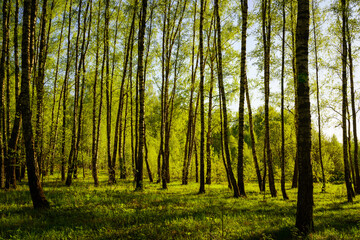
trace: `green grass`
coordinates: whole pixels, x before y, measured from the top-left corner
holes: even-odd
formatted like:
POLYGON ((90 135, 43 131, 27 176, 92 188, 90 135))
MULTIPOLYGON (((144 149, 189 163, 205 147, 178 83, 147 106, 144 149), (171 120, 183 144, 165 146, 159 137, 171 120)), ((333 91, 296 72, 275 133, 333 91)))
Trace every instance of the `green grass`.
MULTIPOLYGON (((66 187, 55 177, 48 178, 43 185, 47 197, 51 204, 51 209, 39 211, 33 209, 30 197, 26 183, 21 183, 17 190, 5 191, 0 191, 0 239, 295 239, 299 238, 294 227, 296 208, 296 189, 287 189, 290 200, 286 201, 282 200, 281 194, 278 183, 278 198, 271 198, 268 193, 266 196, 258 192, 257 183, 246 183, 247 198, 234 199, 226 184, 214 184, 206 187, 206 194, 198 195, 198 184, 192 182, 187 186, 182 186, 178 180, 169 184, 169 190, 161 190, 160 185, 145 183, 145 189, 141 192, 134 192, 133 182, 127 181, 119 181, 115 186, 107 186, 106 177, 104 173, 101 177, 101 186, 97 188, 93 186, 91 177, 76 179, 72 187, 66 187)), ((346 191, 344 185, 328 185, 327 193, 321 193, 321 184, 315 184, 314 189, 315 206, 314 213, 315 232, 308 239, 360 239, 360 202, 357 197, 353 204, 346 203, 346 191)))

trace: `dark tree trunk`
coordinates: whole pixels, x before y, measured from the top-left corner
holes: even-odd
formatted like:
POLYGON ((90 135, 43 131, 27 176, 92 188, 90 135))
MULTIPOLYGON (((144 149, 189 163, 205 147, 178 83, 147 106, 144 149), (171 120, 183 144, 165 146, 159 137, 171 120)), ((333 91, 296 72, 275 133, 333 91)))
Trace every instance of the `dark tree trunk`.
POLYGON ((221 155, 223 162, 226 173, 226 175, 228 183, 228 188, 231 189, 232 189, 232 183, 230 177, 229 171, 226 163, 226 159, 224 151, 224 147, 223 124, 223 117, 222 110, 221 106, 222 106, 221 98, 219 98, 219 102, 220 106, 219 111, 220 109, 220 124, 221 146, 221 155))
POLYGON ((348 4, 346 0, 341 0, 342 25, 342 112, 343 148, 343 158, 344 164, 345 180, 347 192, 347 198, 348 202, 353 202, 353 190, 351 181, 350 176, 350 172, 348 156, 348 150, 347 127, 347 108, 348 104, 347 93, 347 57, 348 49, 347 51, 346 30, 347 14, 348 8, 348 4))
POLYGON ((210 26, 210 33, 208 37, 208 48, 210 52, 210 82, 208 110, 208 124, 207 135, 206 140, 207 138, 206 147, 207 155, 206 157, 207 159, 206 184, 211 184, 212 161, 211 155, 212 135, 212 118, 213 98, 213 87, 215 79, 214 76, 214 71, 215 51, 214 53, 215 48, 211 48, 210 44, 210 40, 211 28, 210 26))
POLYGON ((140 17, 140 21, 138 47, 138 70, 137 75, 138 73, 139 89, 139 119, 138 128, 139 136, 138 155, 136 161, 136 190, 143 190, 143 167, 144 155, 145 133, 145 91, 145 87, 143 67, 144 44, 146 23, 147 0, 142 0, 142 4, 140 17))
MULTIPOLYGON (((125 100, 124 95, 124 90, 125 82, 127 74, 128 61, 129 59, 130 49, 134 46, 130 46, 131 42, 132 36, 134 33, 135 22, 136 12, 137 10, 135 6, 134 10, 134 13, 132 19, 130 30, 126 43, 125 48, 124 62, 122 78, 120 88, 120 93, 118 110, 115 128, 114 141, 113 153, 112 160, 112 164, 115 168, 116 156, 118 155, 119 157, 120 173, 123 177, 122 146, 122 131, 126 131, 122 129, 122 120, 124 101, 125 100)), ((135 5, 136 6, 137 2, 136 1, 135 5)), ((120 178, 122 178, 121 175, 120 178)), ((115 40, 116 42, 116 37, 115 40)))
POLYGON ((106 94, 106 127, 107 145, 107 149, 108 171, 109 175, 108 182, 110 185, 116 183, 115 174, 115 165, 111 155, 111 95, 111 91, 110 87, 111 85, 112 79, 110 79, 109 52, 109 32, 110 10, 110 0, 105 0, 105 19, 104 42, 104 56, 106 65, 105 70, 105 80, 106 86, 105 90, 106 94))
POLYGON ((299 167, 299 176, 298 197, 296 219, 296 226, 301 233, 306 235, 314 230, 313 219, 313 183, 311 157, 311 120, 310 105, 308 69, 308 51, 309 29, 309 0, 298 0, 298 12, 296 32, 296 61, 297 83, 297 89, 296 94, 298 97, 298 122, 297 143, 297 147, 299 167))
MULTIPOLYGON (((1 143, 3 151, 1 156, 1 160, 3 163, 1 168, 2 176, 4 176, 3 170, 5 170, 6 181, 5 187, 10 189, 12 172, 13 168, 9 157, 9 152, 7 142, 9 138, 9 134, 10 132, 9 128, 10 116, 10 69, 9 48, 10 42, 9 37, 10 23, 11 3, 5 0, 3 4, 3 37, 0 68, 0 82, 1 86, 0 99, 1 97, 0 104, 1 104, 0 109, 1 113, 0 126, 0 133, 2 134, 1 143), (6 93, 3 89, 5 83, 6 79, 6 93)), ((3 186, 3 180, 2 183, 3 186)))
POLYGON ((150 165, 148 159, 148 148, 146 140, 146 134, 145 136, 145 160, 146 168, 147 170, 150 183, 154 182, 153 181, 152 173, 150 167, 150 165))
MULTIPOLYGON (((78 77, 79 81, 78 85, 80 85, 80 78, 82 78, 81 85, 79 100, 79 110, 77 124, 77 131, 76 144, 74 154, 74 158, 73 160, 74 170, 73 176, 76 180, 77 176, 77 172, 79 163, 78 159, 78 155, 80 147, 81 136, 83 123, 82 119, 83 113, 83 106, 85 87, 86 74, 85 59, 89 43, 89 39, 91 30, 91 21, 87 19, 88 13, 92 6, 92 1, 88 1, 86 7, 85 12, 83 18, 84 18, 83 23, 83 32, 81 49, 80 56, 80 60, 78 68, 78 77), (86 32, 88 32, 87 37, 86 36, 86 32)), ((90 17, 91 15, 91 9, 90 11, 90 17)))
POLYGON ((49 203, 46 199, 40 182, 39 174, 39 170, 34 148, 34 139, 32 127, 32 115, 30 107, 30 93, 29 89, 31 73, 30 68, 30 50, 32 47, 30 44, 30 37, 31 29, 35 30, 34 29, 33 22, 29 21, 32 19, 30 10, 32 9, 34 2, 28 0, 24 0, 23 20, 22 49, 22 67, 21 90, 20 98, 21 106, 21 111, 23 122, 22 126, 24 139, 26 150, 26 160, 28 176, 28 180, 29 186, 34 208, 49 208, 49 203))
MULTIPOLYGON (((292 29, 291 33, 292 41, 292 66, 294 83, 294 87, 295 93, 297 90, 297 82, 296 61, 296 50, 295 41, 296 27, 294 27, 296 22, 296 9, 294 6, 296 3, 291 2, 290 6, 292 7, 290 8, 291 14, 291 21, 292 29)), ((298 186, 298 177, 299 173, 298 166, 298 149, 296 149, 295 160, 294 167, 294 171, 292 181, 292 188, 297 188, 298 186)), ((295 115, 294 113, 295 119, 295 124, 296 134, 297 136, 298 126, 298 97, 296 93, 295 96, 295 104, 294 102, 295 108, 295 115)))
MULTIPOLYGON (((7 156, 8 160, 9 168, 7 172, 8 176, 6 179, 7 181, 6 185, 11 188, 11 187, 16 188, 16 165, 20 165, 19 164, 17 153, 20 150, 16 148, 20 134, 21 118, 20 106, 19 95, 19 74, 18 51, 18 26, 19 6, 19 2, 20 1, 16 0, 15 14, 14 33, 14 52, 15 74, 15 103, 16 105, 14 122, 11 133, 8 145, 8 152, 7 156)), ((1 177, 1 172, 0 175, 1 177)))
POLYGON ((201 124, 200 145, 200 186, 199 193, 205 193, 205 167, 204 163, 205 149, 205 117, 204 96, 204 70, 205 64, 204 66, 203 45, 203 24, 204 4, 204 0, 200 0, 200 17, 199 38, 199 42, 200 64, 200 93, 199 91, 200 97, 200 110, 201 124))
POLYGON ((63 86, 60 95, 57 117, 56 118, 56 122, 54 123, 55 114, 56 98, 58 79, 60 56, 62 42, 64 25, 65 25, 66 7, 67 9, 68 0, 65 2, 65 6, 63 14, 63 18, 61 28, 59 41, 57 53, 57 57, 55 71, 54 83, 53 92, 53 97, 52 108, 50 134, 50 147, 49 151, 50 155, 51 155, 49 160, 50 164, 50 175, 53 175, 54 167, 56 143, 58 132, 58 121, 60 113, 61 100, 63 88, 63 86))
POLYGON ((271 0, 262 0, 262 28, 264 51, 264 74, 265 96, 265 135, 266 143, 265 145, 267 153, 266 152, 267 160, 268 175, 269 181, 269 186, 272 197, 276 197, 277 193, 275 186, 273 169, 272 162, 272 156, 270 140, 270 132, 269 111, 269 107, 270 87, 269 82, 270 84, 270 55, 271 33, 271 0))
POLYGON ((193 124, 194 121, 193 104, 195 85, 195 74, 197 67, 197 61, 195 66, 195 49, 196 27, 196 23, 197 5, 197 1, 194 1, 193 27, 192 32, 192 39, 191 62, 191 83, 190 90, 189 111, 188 116, 187 131, 184 155, 183 169, 182 174, 182 184, 185 185, 188 183, 188 173, 192 154, 193 141, 192 140, 193 126, 196 127, 193 124))
POLYGON ((6 73, 6 54, 8 42, 8 36, 7 38, 8 30, 8 16, 7 18, 8 12, 8 0, 3 1, 2 30, 2 48, 1 52, 0 71, 0 152, 0 187, 3 188, 5 187, 5 168, 10 164, 5 164, 5 160, 4 158, 6 154, 6 148, 4 143, 6 143, 5 132, 5 117, 4 104, 5 106, 4 99, 4 84, 6 73))
POLYGON ((286 192, 285 183, 285 136, 284 115, 284 82, 285 60, 285 36, 286 38, 285 32, 286 18, 285 13, 286 15, 285 8, 285 0, 283 0, 282 5, 282 18, 283 22, 282 31, 282 54, 281 81, 281 136, 282 140, 281 149, 281 188, 283 199, 285 200, 289 199, 286 192))
POLYGON ((81 107, 82 97, 83 93, 79 93, 84 91, 81 89, 80 91, 80 83, 81 73, 85 56, 85 46, 86 24, 87 13, 89 6, 89 2, 86 7, 85 13, 81 14, 82 12, 82 3, 80 0, 79 4, 78 15, 77 29, 78 29, 76 40, 75 49, 75 75, 74 77, 75 81, 74 98, 72 134, 71 141, 71 146, 68 161, 68 173, 66 181, 66 185, 69 186, 72 184, 72 179, 75 172, 76 174, 76 168, 78 151, 80 138, 81 128, 81 119, 82 105, 81 107), (85 18, 84 19, 83 34, 83 40, 79 55, 79 42, 81 30, 81 17, 85 18), (78 58, 80 54, 80 59, 78 58))
MULTIPOLYGON (((346 29, 348 42, 349 62, 350 81, 351 95, 351 109, 353 125, 354 145, 354 163, 355 179, 354 177, 355 192, 360 195, 360 179, 358 153, 358 141, 357 130, 356 113, 355 94, 354 79, 353 72, 354 72, 353 68, 352 47, 352 41, 349 30, 348 21, 346 21, 346 29)), ((350 129, 350 124, 349 127, 350 129)))
POLYGON ((36 106, 37 112, 36 110, 35 144, 35 149, 38 162, 39 166, 40 175, 44 174, 43 173, 43 167, 44 163, 43 154, 43 112, 44 84, 45 73, 46 55, 46 51, 45 51, 47 40, 46 30, 47 20, 47 0, 43 0, 42 5, 42 12, 40 26, 41 26, 40 33, 40 45, 39 50, 38 69, 36 81, 36 106))
MULTIPOLYGON (((16 109, 15 118, 16 119, 18 115, 19 120, 20 119, 21 119, 19 95, 20 89, 19 91, 20 78, 20 74, 18 56, 18 28, 19 8, 19 0, 16 0, 15 12, 14 33, 14 50, 15 78, 15 88, 16 104, 19 104, 18 108, 16 109)), ((16 157, 15 164, 17 165, 15 171, 18 172, 20 163, 18 157, 16 157)), ((18 127, 18 134, 20 134, 20 130, 21 122, 19 122, 18 127)), ((21 174, 16 174, 17 177, 21 174)), ((14 122, 13 129, 15 124, 15 119, 14 122)))
MULTIPOLYGON (((133 55, 133 48, 131 48, 130 53, 129 73, 130 96, 130 128, 131 140, 130 138, 131 144, 131 163, 132 175, 134 178, 135 180, 136 175, 135 164, 136 158, 136 154, 134 136, 134 115, 133 111, 134 109, 133 104, 134 106, 133 89, 132 73, 133 55)), ((134 39, 134 34, 132 40, 131 44, 133 47, 134 39)))
POLYGON ((62 181, 65 181, 66 158, 65 150, 66 144, 66 126, 67 128, 66 119, 67 99, 68 85, 68 81, 70 68, 71 60, 71 52, 70 54, 71 46, 71 33, 72 13, 72 0, 70 0, 69 15, 68 37, 67 42, 68 40, 67 47, 67 58, 65 74, 63 85, 63 91, 64 89, 63 96, 63 124, 62 129, 62 148, 61 155, 62 153, 61 173, 61 177, 62 181))
MULTIPOLYGON (((94 83, 93 88, 93 109, 92 114, 93 112, 92 123, 92 174, 94 181, 95 187, 99 186, 98 173, 97 163, 98 153, 98 144, 100 132, 101 114, 102 108, 103 82, 101 81, 100 91, 99 106, 97 103, 97 95, 98 73, 99 55, 100 41, 100 37, 99 29, 100 31, 101 12, 99 10, 97 19, 96 38, 96 43, 95 66, 94 83), (97 114, 96 110, 98 107, 98 120, 97 118, 97 114)), ((101 5, 101 2, 99 2, 99 9, 101 5)))

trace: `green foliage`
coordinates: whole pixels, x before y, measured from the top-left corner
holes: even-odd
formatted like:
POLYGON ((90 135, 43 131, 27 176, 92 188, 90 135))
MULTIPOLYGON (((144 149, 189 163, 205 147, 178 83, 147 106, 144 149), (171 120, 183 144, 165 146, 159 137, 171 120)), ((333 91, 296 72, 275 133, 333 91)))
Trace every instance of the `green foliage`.
MULTIPOLYGON (((273 198, 258 192, 256 183, 246 182, 248 197, 237 199, 231 198, 232 193, 224 183, 218 183, 207 186, 207 193, 203 195, 198 195, 198 185, 194 183, 184 186, 176 182, 170 184, 169 190, 160 190, 158 185, 145 183, 145 190, 141 192, 134 192, 132 182, 126 181, 120 181, 115 185, 110 186, 106 184, 107 176, 103 171, 100 175, 100 188, 93 187, 90 171, 86 171, 86 177, 74 181, 73 187, 64 187, 57 176, 45 179, 44 189, 52 205, 51 209, 40 212, 32 209, 32 205, 27 186, 25 182, 21 183, 18 190, 5 191, 0 197, 0 239, 296 239, 297 235, 294 227, 296 207, 296 189, 287 189, 291 201, 284 201, 281 197, 273 198)), ((344 203, 346 192, 343 185, 333 185, 329 184, 326 193, 321 193, 321 184, 314 184, 314 218, 316 231, 309 239, 356 239, 360 237, 358 216, 355 210, 360 207, 360 200, 355 200, 353 204, 344 203)))

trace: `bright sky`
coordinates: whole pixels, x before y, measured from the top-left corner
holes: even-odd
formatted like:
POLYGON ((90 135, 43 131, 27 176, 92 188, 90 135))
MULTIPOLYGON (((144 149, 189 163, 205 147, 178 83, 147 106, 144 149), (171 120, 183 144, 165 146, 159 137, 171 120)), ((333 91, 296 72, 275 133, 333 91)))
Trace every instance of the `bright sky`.
MULTIPOLYGON (((340 76, 329 71, 327 69, 323 69, 320 73, 320 98, 328 101, 328 105, 337 106, 337 111, 341 112, 341 105, 332 105, 338 99, 333 99, 333 96, 341 97, 338 93, 339 90, 333 90, 329 93, 328 87, 329 83, 326 84, 323 82, 328 81, 334 84, 339 84, 341 81, 340 76)), ((340 142, 342 142, 342 129, 339 123, 340 116, 333 110, 330 110, 330 108, 326 107, 322 114, 325 117, 322 119, 323 125, 322 131, 328 138, 335 134, 340 142), (326 116, 331 116, 331 118, 326 118, 326 116)), ((325 23, 322 23, 322 33, 328 35, 323 37, 327 43, 329 48, 335 48, 329 53, 324 55, 324 50, 320 53, 322 56, 324 61, 334 61, 334 58, 340 58, 340 54, 336 50, 337 44, 340 44, 336 37, 329 37, 328 29, 329 27, 330 19, 326 18, 325 23)), ((261 78, 263 74, 261 69, 260 72, 255 64, 255 59, 248 57, 247 62, 247 70, 249 81, 252 79, 261 78)), ((264 103, 263 94, 259 90, 252 88, 254 89, 250 89, 252 105, 253 111, 264 103)), ((254 29, 259 26, 253 25, 248 31, 249 35, 247 39, 247 50, 249 54, 254 49, 257 42, 254 35, 254 29)), ((272 78, 270 89, 271 94, 280 92, 280 79, 272 78)), ((315 77, 314 68, 312 64, 313 54, 310 48, 310 63, 309 67, 310 73, 310 82, 315 82, 315 77)), ((317 113, 313 111, 312 120, 313 123, 312 127, 318 130, 317 123, 317 113)), ((311 97, 311 104, 312 109, 316 110, 316 93, 313 93, 311 97)), ((254 0, 249 0, 249 13, 254 11, 254 0)), ((238 103, 237 101, 230 106, 233 111, 238 111, 238 103)), ((326 1, 320 5, 324 7, 329 6, 330 1, 326 1)), ((240 42, 234 46, 240 50, 240 42)), ((358 83, 355 70, 355 84, 358 83)), ((279 36, 271 35, 274 37, 280 41, 279 36)), ((354 65, 358 65, 358 61, 355 60, 354 65)), ((332 17, 329 13, 328 17, 332 17)), ((359 134, 359 126, 358 128, 358 136, 359 134)), ((312 29, 312 22, 310 27, 312 29)), ((335 19, 331 19, 332 22, 335 19)), ((314 34, 311 31, 310 34, 314 34)), ((330 51, 327 48, 326 51, 330 51)), ((348 96, 350 100, 350 94, 348 96)), ((280 108, 280 105, 276 107, 280 108)))

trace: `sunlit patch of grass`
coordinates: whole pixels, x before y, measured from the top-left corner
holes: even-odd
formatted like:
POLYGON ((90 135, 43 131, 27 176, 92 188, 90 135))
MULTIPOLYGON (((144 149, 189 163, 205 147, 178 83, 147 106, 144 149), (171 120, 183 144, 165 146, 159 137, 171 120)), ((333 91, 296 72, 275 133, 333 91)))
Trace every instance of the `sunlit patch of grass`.
MULTIPOLYGON (((183 187, 178 180, 170 183, 167 190, 161 190, 160 185, 145 183, 145 190, 141 192, 133 192, 134 187, 131 181, 118 181, 116 185, 108 186, 106 174, 100 175, 101 187, 93 187, 91 176, 89 173, 88 177, 75 180, 73 186, 67 187, 59 180, 59 176, 47 177, 43 185, 47 197, 51 203, 51 209, 43 211, 33 210, 28 188, 25 183, 21 183, 17 190, 3 191, 0 195, 0 239, 295 239, 299 238, 294 227, 295 223, 297 189, 287 189, 290 200, 284 201, 278 188, 278 198, 271 198, 268 191, 264 194, 259 192, 256 183, 246 183, 247 198, 235 199, 225 183, 206 186, 206 194, 198 194, 199 185, 195 182, 183 187)), ((326 193, 321 193, 321 184, 314 184, 314 220, 316 232, 311 235, 308 239, 360 239, 360 232, 359 211, 360 203, 357 198, 352 204, 346 203, 346 193, 344 185, 328 185, 326 193)))

